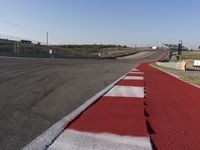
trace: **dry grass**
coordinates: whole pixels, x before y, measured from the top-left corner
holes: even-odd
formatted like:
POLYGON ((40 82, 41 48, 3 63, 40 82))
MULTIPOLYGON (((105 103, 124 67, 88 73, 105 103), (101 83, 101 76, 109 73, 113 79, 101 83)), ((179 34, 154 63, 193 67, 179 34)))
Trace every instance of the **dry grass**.
POLYGON ((200 59, 200 51, 183 51, 182 54, 182 59, 189 59, 193 60, 196 59, 200 59))
POLYGON ((194 74, 192 75, 181 75, 180 78, 184 80, 194 84, 200 86, 200 74, 194 74))

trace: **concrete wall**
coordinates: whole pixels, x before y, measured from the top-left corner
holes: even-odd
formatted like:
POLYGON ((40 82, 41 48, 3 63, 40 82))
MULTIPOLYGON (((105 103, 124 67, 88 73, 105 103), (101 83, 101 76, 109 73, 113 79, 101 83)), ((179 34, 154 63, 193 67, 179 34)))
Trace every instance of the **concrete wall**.
POLYGON ((186 65, 185 61, 180 61, 182 62, 156 62, 157 65, 160 66, 164 67, 169 68, 180 70, 185 70, 185 65, 186 65))

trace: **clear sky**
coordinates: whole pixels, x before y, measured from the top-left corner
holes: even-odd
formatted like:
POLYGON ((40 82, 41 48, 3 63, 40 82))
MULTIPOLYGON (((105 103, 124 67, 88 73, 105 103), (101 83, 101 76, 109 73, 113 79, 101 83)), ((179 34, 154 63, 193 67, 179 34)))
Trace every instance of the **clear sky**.
POLYGON ((159 42, 177 43, 179 39, 183 40, 185 45, 189 47, 196 48, 200 45, 200 0, 0 0, 0 34, 13 35, 11 36, 22 37, 39 41, 45 41, 45 32, 50 32, 50 43, 79 44, 87 43, 108 44, 138 45, 155 44, 159 42))

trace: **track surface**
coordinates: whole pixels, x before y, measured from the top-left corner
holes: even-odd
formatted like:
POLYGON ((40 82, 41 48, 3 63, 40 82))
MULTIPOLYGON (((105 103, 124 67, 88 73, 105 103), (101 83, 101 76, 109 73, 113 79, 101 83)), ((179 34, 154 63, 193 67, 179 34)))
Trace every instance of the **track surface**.
POLYGON ((145 73, 146 97, 147 104, 146 108, 146 112, 148 112, 149 116, 149 121, 155 133, 151 135, 153 141, 156 147, 160 150, 179 150, 177 149, 186 150, 195 150, 200 149, 200 141, 199 143, 200 135, 200 89, 188 84, 169 75, 163 72, 151 67, 147 64, 143 64, 138 68, 145 73))
POLYGON ((74 150, 80 149, 83 150, 114 150, 118 149, 125 150, 151 150, 151 145, 149 137, 147 130, 144 112, 144 76, 143 72, 139 72, 139 70, 133 69, 130 73, 125 76, 103 95, 98 99, 75 119, 69 124, 66 124, 65 130, 60 134, 48 148, 48 150, 63 150, 67 149, 74 150), (138 77, 141 79, 135 79, 138 77), (139 74, 142 76, 137 76, 139 74))
POLYGON ((146 59, 134 60, 66 60, 30 59, 0 58, 0 149, 5 149, 9 150, 20 149, 31 141, 63 117, 71 112, 99 91, 109 84, 114 81, 134 67, 143 62, 154 60, 162 55, 162 52, 158 52, 157 54, 146 59))

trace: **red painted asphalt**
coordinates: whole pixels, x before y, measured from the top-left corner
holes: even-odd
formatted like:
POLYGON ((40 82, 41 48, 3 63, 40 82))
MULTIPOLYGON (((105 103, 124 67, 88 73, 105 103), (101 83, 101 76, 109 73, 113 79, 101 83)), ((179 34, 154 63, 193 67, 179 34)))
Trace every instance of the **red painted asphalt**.
POLYGON ((128 73, 127 76, 145 76, 142 74, 130 73, 128 73))
POLYGON ((145 73, 146 97, 146 102, 147 104, 146 109, 149 115, 149 119, 151 126, 156 133, 151 135, 151 136, 154 143, 159 150, 200 150, 200 89, 177 79, 167 74, 152 67, 147 64, 143 64, 138 68, 145 73))
POLYGON ((137 98, 115 97, 105 97, 105 96, 101 98, 87 110, 68 126, 68 129, 73 129, 78 131, 82 131, 96 133, 111 133, 119 135, 134 136, 142 136, 149 137, 146 127, 144 112, 144 108, 143 99, 137 98))

